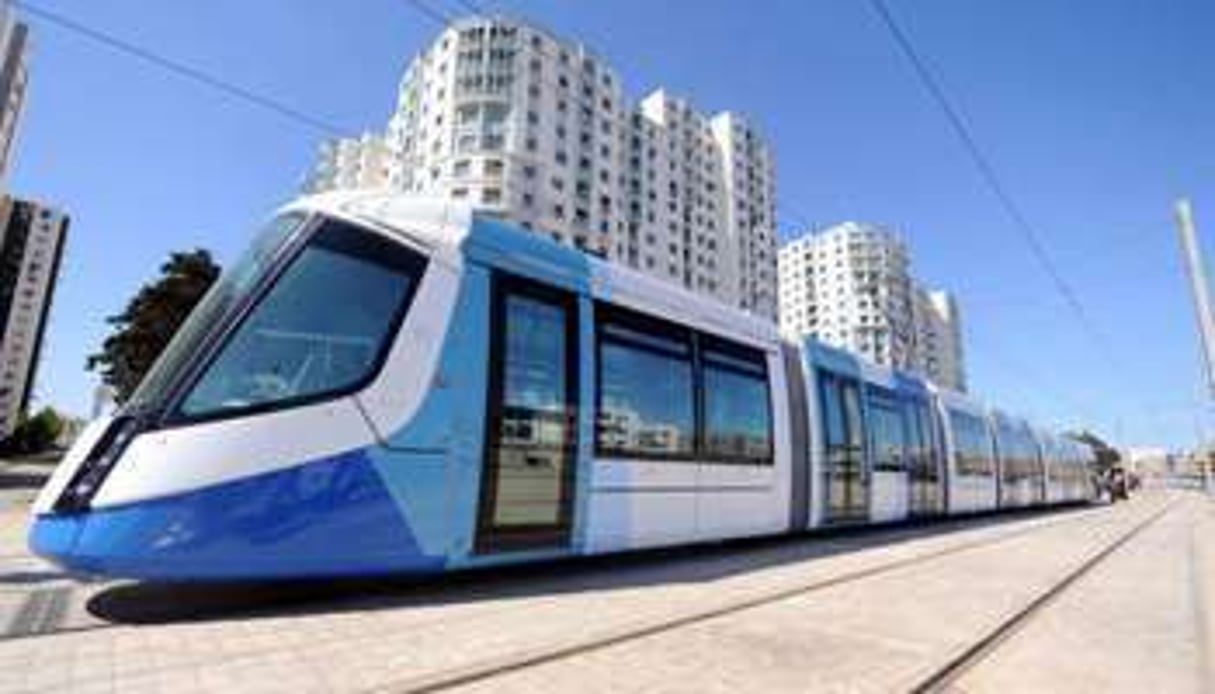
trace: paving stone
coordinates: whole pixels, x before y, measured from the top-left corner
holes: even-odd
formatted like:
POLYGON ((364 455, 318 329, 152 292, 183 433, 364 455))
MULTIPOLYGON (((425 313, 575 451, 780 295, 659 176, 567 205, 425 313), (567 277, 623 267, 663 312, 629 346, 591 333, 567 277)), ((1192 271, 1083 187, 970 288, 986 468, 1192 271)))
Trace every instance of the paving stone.
MULTIPOLYGON (((284 599, 277 589, 163 589, 119 583, 73 584, 24 552, 24 511, 0 508, 0 579, 17 571, 43 572, 25 583, 0 581, 0 628, 32 591, 66 585, 73 591, 63 626, 74 629, 31 638, 0 639, 0 691, 330 691, 401 690, 452 671, 493 663, 651 624, 950 549, 975 547, 885 574, 813 592, 480 683, 469 688, 487 691, 581 690, 730 691, 761 688, 766 691, 884 691, 915 676, 1020 605, 1088 551, 1105 543, 1164 500, 1155 496, 1119 506, 858 535, 727 547, 601 562, 493 572, 458 579, 390 583, 284 599), (999 538, 998 546, 977 546, 999 538)), ((1194 497, 1179 525, 1214 518, 1206 502, 1194 497)), ((1201 533, 1193 561, 1208 561, 1212 532, 1201 533)), ((1168 562, 1175 542, 1169 539, 1155 561, 1168 562)), ((1081 637, 1060 635, 1070 649, 1081 637)))

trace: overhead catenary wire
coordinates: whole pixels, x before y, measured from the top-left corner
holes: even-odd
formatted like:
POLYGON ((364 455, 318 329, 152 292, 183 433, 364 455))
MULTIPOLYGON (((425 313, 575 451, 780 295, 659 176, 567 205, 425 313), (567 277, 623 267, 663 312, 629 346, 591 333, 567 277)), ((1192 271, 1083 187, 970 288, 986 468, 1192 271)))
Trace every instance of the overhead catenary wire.
POLYGON ((23 0, 12 0, 11 4, 30 16, 158 68, 244 103, 272 113, 330 137, 344 137, 350 134, 349 130, 290 106, 276 99, 203 70, 134 43, 105 31, 23 0))
POLYGON ((1110 366, 1119 371, 1117 360, 1104 334, 1096 326, 1078 295, 1060 271, 1042 242, 1040 234, 1010 194, 966 122, 918 52, 907 33, 903 30, 883 0, 870 0, 871 5, 892 39, 935 105, 941 110, 951 130, 957 137, 978 171, 982 180, 1012 222, 1013 226, 1057 291, 1076 318, 1078 323, 1110 366))
POLYGON ((474 2, 471 0, 455 0, 456 4, 475 15, 485 14, 487 10, 485 5, 474 2))
MULTIPOLYGON (((792 221, 791 226, 801 227, 800 232, 808 233, 823 225, 815 223, 812 216, 805 213, 804 209, 800 208, 786 200, 781 200, 776 203, 777 215, 792 221)), ((471 0, 452 0, 460 7, 474 15, 485 16, 491 12, 490 4, 501 6, 505 3, 495 2, 475 2, 471 0)), ((627 63, 627 61, 621 61, 619 56, 613 56, 611 62, 618 64, 627 63)), ((623 64, 624 68, 636 68, 636 65, 623 64)), ((545 51, 541 50, 540 54, 552 58, 545 51)), ((417 4, 411 0, 410 0, 411 4, 417 4)))
POLYGON ((454 20, 452 17, 442 10, 435 7, 421 0, 404 0, 417 11, 432 21, 445 27, 449 26, 454 20))
MULTIPOLYGON (((275 114, 310 129, 332 137, 349 136, 349 130, 285 104, 276 99, 225 79, 77 20, 23 0, 13 0, 13 5, 31 16, 108 48, 247 104, 275 114)), ((973 154, 977 154, 981 169, 1005 205, 1029 232, 1036 248, 1050 268, 1054 267, 1023 216, 1004 190, 959 116, 950 108, 939 87, 934 87, 935 92, 961 134, 965 135, 973 154)), ((445 13, 421 0, 405 0, 419 12, 444 27, 450 26, 454 20, 445 13)), ((781 209, 808 224, 809 218, 782 202, 781 209)), ((468 0, 455 0, 462 6, 475 13, 484 13, 484 9, 468 0)), ((1063 281, 1064 292, 1083 315, 1083 307, 1063 281)), ((884 16, 890 17, 881 0, 873 0, 884 16)), ((932 86, 931 76, 918 58, 914 62, 922 67, 932 86)), ((892 24, 895 35, 906 37, 892 24)), ((909 57, 916 55, 908 42, 906 46, 912 51, 909 57)), ((1052 274, 1062 282, 1057 272, 1052 274)))
MULTIPOLYGON (((422 0, 405 0, 405 2, 425 17, 444 29, 451 27, 458 20, 440 9, 422 0)), ((787 201, 779 201, 777 205, 777 213, 783 217, 790 218, 807 233, 813 231, 818 227, 811 216, 787 201)), ((475 16, 485 16, 490 12, 485 3, 477 3, 470 0, 452 0, 459 6, 475 16)), ((535 79, 560 93, 566 90, 565 86, 558 84, 549 78, 539 77, 535 79)), ((533 47, 540 55, 551 60, 556 57, 544 48, 533 47)))
MULTIPOLYGON (((440 24, 444 28, 450 27, 455 20, 451 17, 446 15, 424 0, 406 0, 407 2, 425 16, 440 24)), ((811 232, 815 231, 815 225, 811 218, 794 205, 786 201, 778 204, 779 211, 802 225, 806 231, 811 232)), ((984 164, 984 169, 991 177, 991 182, 994 182, 996 190, 1000 191, 1006 202, 1011 205, 1013 210, 1017 209, 1015 204, 1004 194, 1004 190, 990 165, 984 164)), ((485 9, 471 0, 455 0, 459 6, 475 15, 484 15, 485 9)), ((984 354, 989 354, 994 361, 999 362, 1003 365, 1010 365, 1011 362, 1001 355, 995 354, 993 350, 983 349, 984 354)), ((1036 247, 1053 271, 1053 265, 1039 242, 1036 247)), ((1010 367, 1007 371, 1014 371, 1023 374, 1028 374, 1028 369, 1017 367, 1010 367)), ((1068 287, 1067 292, 1076 302, 1076 306, 1081 312, 1085 311, 1068 287)), ((987 162, 971 137, 970 141, 982 161, 987 162)), ((1076 406, 1076 401, 1057 395, 1059 400, 1067 401, 1072 407, 1076 406)), ((1045 383, 1044 379, 1034 377, 1029 379, 1039 383, 1045 383)), ((1089 407, 1075 407, 1086 411, 1090 411, 1089 407)), ((1018 219, 1024 222, 1023 215, 1018 214, 1018 219)), ((957 119, 961 124, 961 118, 957 119)), ((1062 276, 1058 280, 1062 282, 1062 276)), ((1063 283, 1065 288, 1067 283, 1063 283)))

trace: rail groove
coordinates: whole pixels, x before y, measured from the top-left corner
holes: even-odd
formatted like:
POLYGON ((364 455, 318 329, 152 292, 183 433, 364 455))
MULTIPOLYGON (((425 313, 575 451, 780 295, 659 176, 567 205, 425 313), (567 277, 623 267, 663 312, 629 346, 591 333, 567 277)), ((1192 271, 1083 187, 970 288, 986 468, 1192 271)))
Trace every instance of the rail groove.
MULTIPOLYGON (((724 605, 679 616, 624 627, 561 646, 514 653, 437 673, 375 687, 373 691, 407 692, 411 694, 429 694, 489 680, 504 675, 542 665, 560 661, 722 617, 795 598, 810 593, 923 564, 939 558, 1002 544, 1024 536, 1077 521, 1075 516, 1058 521, 1033 525, 989 538, 983 538, 856 570, 795 586, 728 603, 724 605)), ((1171 502, 1148 518, 1153 521, 1173 506, 1171 502)))
POLYGON ((1024 606, 1018 609, 981 637, 908 689, 915 694, 923 694, 948 691, 957 680, 996 652, 1000 646, 1017 633, 1077 582, 1174 509, 1181 502, 1173 500, 1135 525, 1112 542, 1082 562, 1024 606))

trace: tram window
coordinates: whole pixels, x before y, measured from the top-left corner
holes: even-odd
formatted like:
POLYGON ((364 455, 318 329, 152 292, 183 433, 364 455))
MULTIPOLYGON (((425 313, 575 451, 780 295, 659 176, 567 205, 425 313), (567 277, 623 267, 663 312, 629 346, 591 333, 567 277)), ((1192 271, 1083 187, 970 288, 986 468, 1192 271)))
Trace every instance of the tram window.
POLYGON ((907 443, 907 452, 909 460, 913 459, 917 460, 925 454, 926 444, 924 440, 918 405, 913 402, 904 402, 902 408, 903 416, 906 423, 907 443))
POLYGON ((1029 431, 1025 426, 998 416, 996 426, 997 442, 1003 468, 1003 477, 1010 482, 1017 482, 1034 477, 1038 474, 1038 456, 1037 447, 1029 431))
POLYGON ((933 439, 929 428, 930 419, 926 405, 921 401, 917 399, 906 402, 906 414, 908 426, 908 463, 918 479, 936 479, 935 456, 933 448, 933 439))
POLYGON ((981 419, 972 415, 956 411, 949 411, 950 428, 953 432, 954 444, 955 465, 958 476, 989 476, 993 474, 993 467, 987 443, 988 433, 985 425, 981 419))
POLYGON ((824 433, 827 445, 833 447, 841 447, 847 445, 847 429, 845 425, 844 412, 840 397, 840 391, 836 379, 825 374, 821 378, 820 392, 823 407, 824 433))
POLYGON ((870 431, 873 454, 873 469, 879 471, 902 471, 906 469, 906 455, 905 424, 901 409, 896 401, 889 396, 879 394, 871 388, 868 395, 870 411, 870 431))
POLYGON ((619 309, 601 306, 598 312, 598 370, 596 445, 597 452, 604 456, 667 459, 690 459, 694 453, 695 421, 692 348, 690 331, 653 319, 619 309))
POLYGON ((819 390, 822 407, 823 430, 828 458, 859 456, 863 448, 865 430, 861 415, 859 388, 854 381, 834 376, 828 372, 819 372, 819 390))
POLYGON ((1000 417, 996 417, 994 426, 997 455, 1000 461, 1001 477, 1007 481, 1012 481, 1018 477, 1018 461, 1013 441, 1013 434, 1007 422, 1000 417))
POLYGON ((184 400, 180 413, 187 418, 210 417, 302 404, 356 389, 374 376, 409 305, 426 263, 421 255, 370 232, 333 220, 324 223, 242 322, 184 400))
POLYGON ((848 437, 846 443, 852 449, 859 450, 863 445, 863 422, 861 412, 859 388, 855 383, 841 382, 841 390, 848 437))
POLYGON ((1017 458, 1017 479, 1020 480, 1026 479, 1033 475, 1034 443, 1029 437, 1029 433, 1022 427, 1018 427, 1013 442, 1013 451, 1017 458))
POLYGON ((705 444, 705 456, 714 460, 764 464, 771 464, 773 455, 770 396, 765 355, 761 351, 702 337, 702 349, 705 444))
POLYGON ((1065 449, 1062 443, 1052 437, 1044 438, 1043 445, 1046 460, 1048 477, 1052 483, 1065 483, 1069 480, 1070 468, 1065 449))

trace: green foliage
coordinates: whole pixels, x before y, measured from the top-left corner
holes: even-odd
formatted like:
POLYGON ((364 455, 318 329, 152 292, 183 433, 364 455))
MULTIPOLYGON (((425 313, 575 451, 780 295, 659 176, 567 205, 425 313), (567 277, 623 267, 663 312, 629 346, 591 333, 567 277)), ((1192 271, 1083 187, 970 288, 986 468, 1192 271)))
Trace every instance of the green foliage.
POLYGON ((127 400, 195 305, 219 275, 220 269, 207 250, 197 249, 190 252, 175 252, 160 268, 160 277, 154 282, 143 286, 121 314, 106 319, 115 330, 104 340, 101 351, 88 357, 87 369, 100 371, 104 382, 114 389, 116 402, 122 403, 127 400))
POLYGON ((1104 471, 1116 466, 1121 462, 1121 454, 1117 449, 1111 446, 1095 433, 1086 430, 1072 433, 1069 435, 1076 440, 1089 446, 1095 452, 1097 470, 1104 471))
POLYGON ((45 407, 32 417, 22 416, 14 432, 3 444, 4 453, 13 454, 32 454, 44 452, 53 446, 63 431, 65 425, 63 417, 51 407, 45 407))

